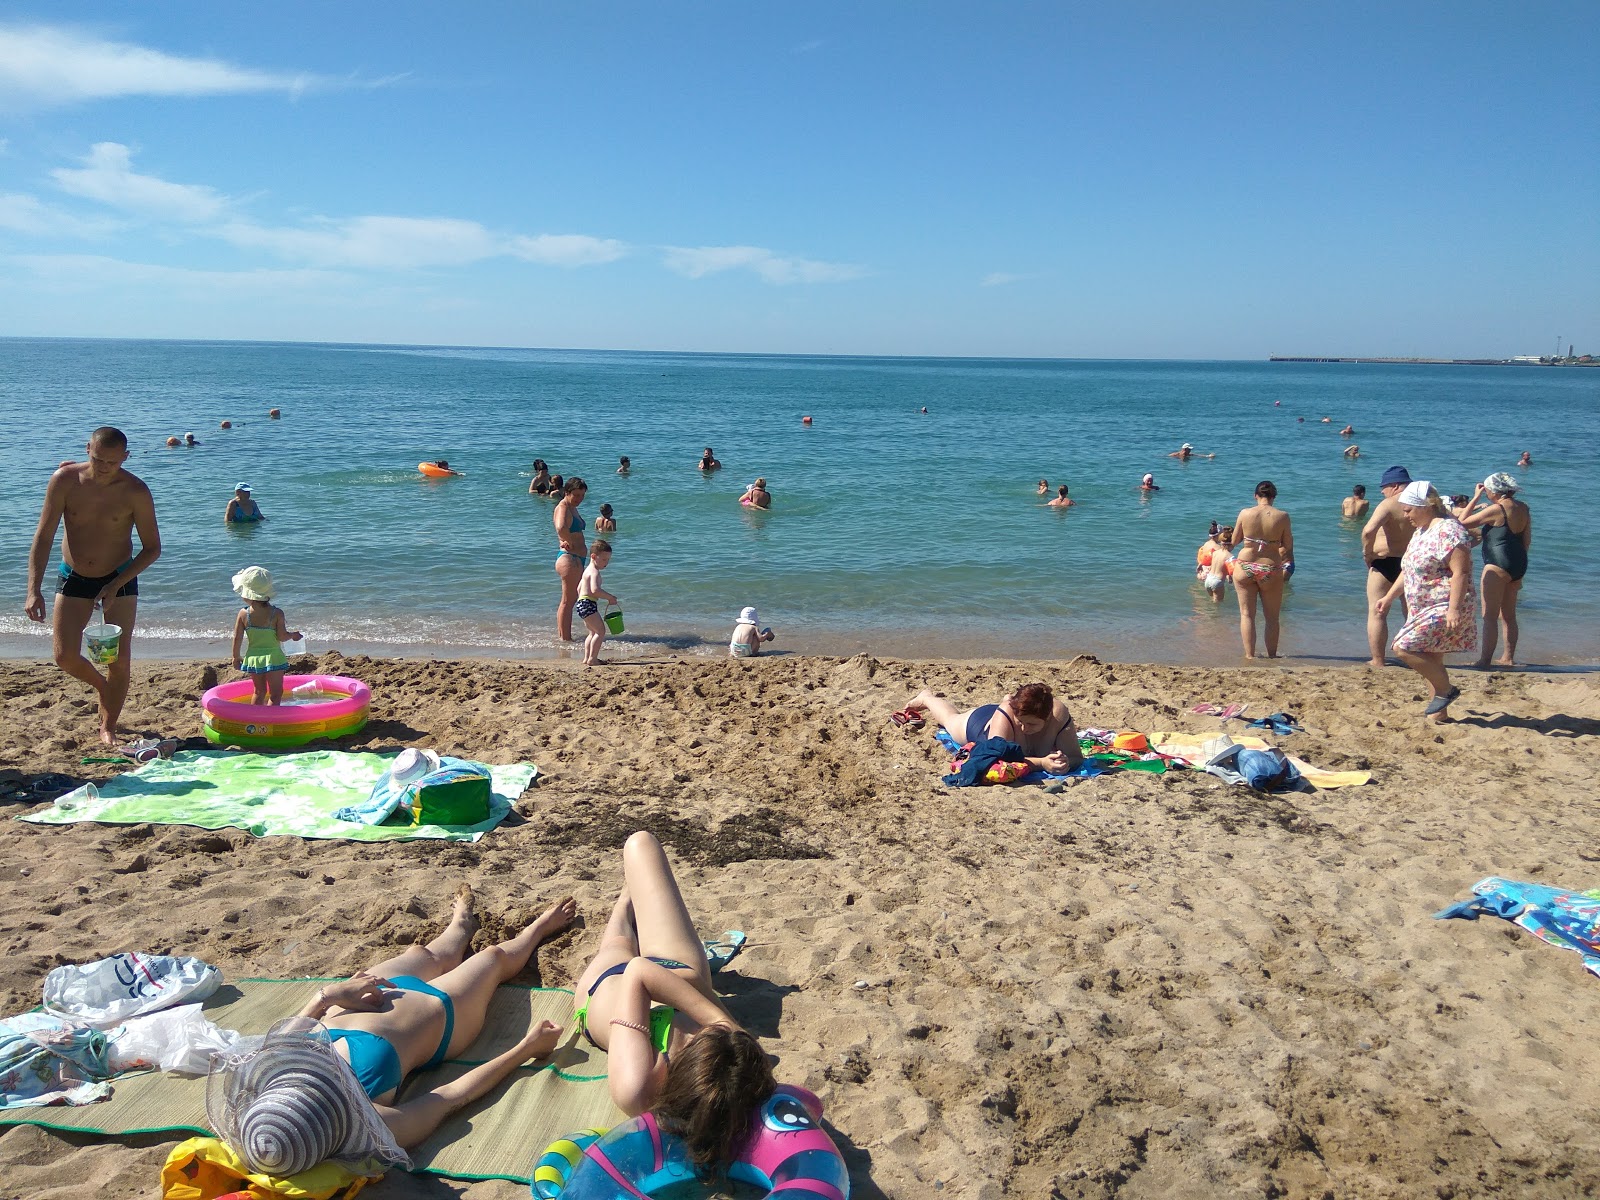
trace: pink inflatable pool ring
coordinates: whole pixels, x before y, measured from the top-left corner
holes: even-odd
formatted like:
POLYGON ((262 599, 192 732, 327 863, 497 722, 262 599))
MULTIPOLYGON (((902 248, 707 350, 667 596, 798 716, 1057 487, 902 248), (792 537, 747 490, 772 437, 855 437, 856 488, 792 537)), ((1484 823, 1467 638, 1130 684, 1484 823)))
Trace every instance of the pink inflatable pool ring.
POLYGON ((334 738, 357 732, 364 726, 370 713, 371 691, 365 683, 347 676, 287 675, 284 681, 284 703, 276 706, 250 704, 255 685, 251 679, 232 680, 209 689, 201 699, 204 734, 214 744, 269 749, 293 748, 317 738, 334 738))

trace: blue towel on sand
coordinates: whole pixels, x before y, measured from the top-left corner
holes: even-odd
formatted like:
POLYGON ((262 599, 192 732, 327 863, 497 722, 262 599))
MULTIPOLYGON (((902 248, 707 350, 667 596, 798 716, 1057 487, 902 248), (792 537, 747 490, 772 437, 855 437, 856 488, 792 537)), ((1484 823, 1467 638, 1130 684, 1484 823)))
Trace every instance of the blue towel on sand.
POLYGON ((1591 973, 1600 976, 1600 889, 1583 892, 1570 892, 1535 883, 1519 882, 1491 876, 1474 885, 1472 898, 1452 905, 1434 914, 1435 919, 1461 918, 1475 920, 1481 914, 1493 915, 1512 921, 1533 935, 1553 945, 1581 953, 1584 967, 1591 973))
MULTIPOLYGON (((1086 760, 1068 772, 1059 774, 1036 769, 1018 782, 1041 783, 1050 780, 1073 778, 1090 778, 1106 772, 1105 768, 1086 760)), ((935 731, 936 740, 953 755, 959 754, 961 747, 946 730, 940 728, 935 731)), ((948 783, 954 776, 945 776, 944 781, 948 783)), ((993 763, 985 764, 984 770, 993 763)))

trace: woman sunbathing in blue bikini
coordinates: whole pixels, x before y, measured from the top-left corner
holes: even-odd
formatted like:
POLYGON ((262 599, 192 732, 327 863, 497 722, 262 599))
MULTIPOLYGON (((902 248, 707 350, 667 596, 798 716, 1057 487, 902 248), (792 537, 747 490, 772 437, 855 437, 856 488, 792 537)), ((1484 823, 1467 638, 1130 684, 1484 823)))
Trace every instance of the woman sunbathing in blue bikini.
POLYGON ((324 1022, 339 1054, 346 1058, 379 1116, 402 1148, 423 1141, 453 1112, 490 1091, 524 1061, 550 1053, 556 1047, 560 1027, 549 1021, 541 1021, 513 1048, 452 1081, 394 1104, 399 1087, 410 1072, 435 1066, 469 1046, 479 1036, 494 989, 523 969, 539 943, 570 925, 577 911, 571 896, 559 901, 516 937, 467 956, 478 923, 472 913, 472 892, 462 887, 448 929, 426 946, 413 946, 346 981, 325 985, 298 1015, 324 1022))

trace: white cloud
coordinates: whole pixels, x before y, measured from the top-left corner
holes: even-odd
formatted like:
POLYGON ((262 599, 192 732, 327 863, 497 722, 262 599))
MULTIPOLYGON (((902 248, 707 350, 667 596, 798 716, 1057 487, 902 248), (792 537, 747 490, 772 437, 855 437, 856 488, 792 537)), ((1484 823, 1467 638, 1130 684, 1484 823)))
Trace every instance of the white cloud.
POLYGON ((0 25, 0 110, 20 111, 121 96, 194 96, 277 91, 293 96, 315 86, 337 86, 337 82, 308 74, 256 70, 213 59, 182 57, 136 45, 106 40, 88 32, 65 27, 0 25))
POLYGON ((308 269, 225 271, 192 269, 133 262, 95 255, 17 255, 7 260, 32 273, 41 283, 61 288, 99 288, 123 284, 152 285, 167 289, 235 294, 318 291, 352 283, 351 277, 340 273, 308 269))
POLYGON ((573 267, 608 263, 620 258, 628 251, 625 243, 612 239, 603 239, 582 235, 547 235, 513 237, 508 244, 509 253, 526 261, 555 266, 573 267))
POLYGON ((839 264, 779 256, 769 249, 750 246, 726 246, 722 247, 665 247, 663 261, 668 268, 693 279, 728 270, 748 269, 768 283, 777 284, 838 282, 858 278, 866 273, 864 268, 850 264, 839 264))
POLYGON ((501 241, 477 222, 451 218, 417 218, 382 216, 367 216, 338 220, 324 218, 307 228, 271 228, 241 221, 229 222, 216 230, 217 235, 238 246, 263 248, 283 258, 303 261, 318 265, 397 269, 465 265, 502 253, 501 241))
POLYGON ((206 186, 171 183, 153 176, 137 174, 131 169, 131 154, 126 146, 112 141, 94 145, 82 168, 58 168, 50 172, 59 187, 71 194, 98 201, 111 207, 158 218, 166 218, 185 223, 202 223, 220 218, 228 206, 227 198, 206 186))
POLYGON ((19 233, 44 236, 61 235, 86 238, 102 236, 120 227, 118 222, 108 219, 81 218, 46 205, 33 196, 20 193, 0 193, 0 228, 19 233))
POLYGON ((992 287, 1006 285, 1028 279, 1028 275, 1002 272, 994 272, 985 276, 980 282, 981 287, 992 287))

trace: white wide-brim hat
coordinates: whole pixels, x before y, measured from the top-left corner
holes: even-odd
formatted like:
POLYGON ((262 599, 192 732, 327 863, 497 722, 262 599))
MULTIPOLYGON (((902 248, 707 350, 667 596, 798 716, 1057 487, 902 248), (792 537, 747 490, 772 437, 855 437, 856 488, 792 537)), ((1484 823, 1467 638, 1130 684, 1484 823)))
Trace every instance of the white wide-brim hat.
POLYGON ((1184 442, 1180 448, 1182 450, 1188 450, 1192 451, 1193 447, 1190 443, 1184 442))
POLYGON ((737 619, 736 624, 742 624, 759 625, 759 620, 756 607, 746 606, 741 611, 737 619))
POLYGON ((267 601, 275 595, 275 585, 269 571, 259 566, 250 566, 232 576, 232 586, 236 593, 246 600, 267 601))
POLYGON ((409 748, 400 752, 392 762, 389 773, 391 781, 395 784, 403 786, 419 781, 440 768, 441 764, 440 756, 430 750, 409 748))
POLYGON ((353 1072, 334 1049, 325 1026, 306 1018, 294 1017, 280 1022, 264 1037, 244 1037, 231 1050, 214 1055, 206 1091, 207 1119, 220 1138, 238 1152, 252 1170, 281 1177, 292 1176, 331 1159, 362 1173, 380 1174, 387 1165, 410 1166, 410 1162, 362 1090, 353 1072))

